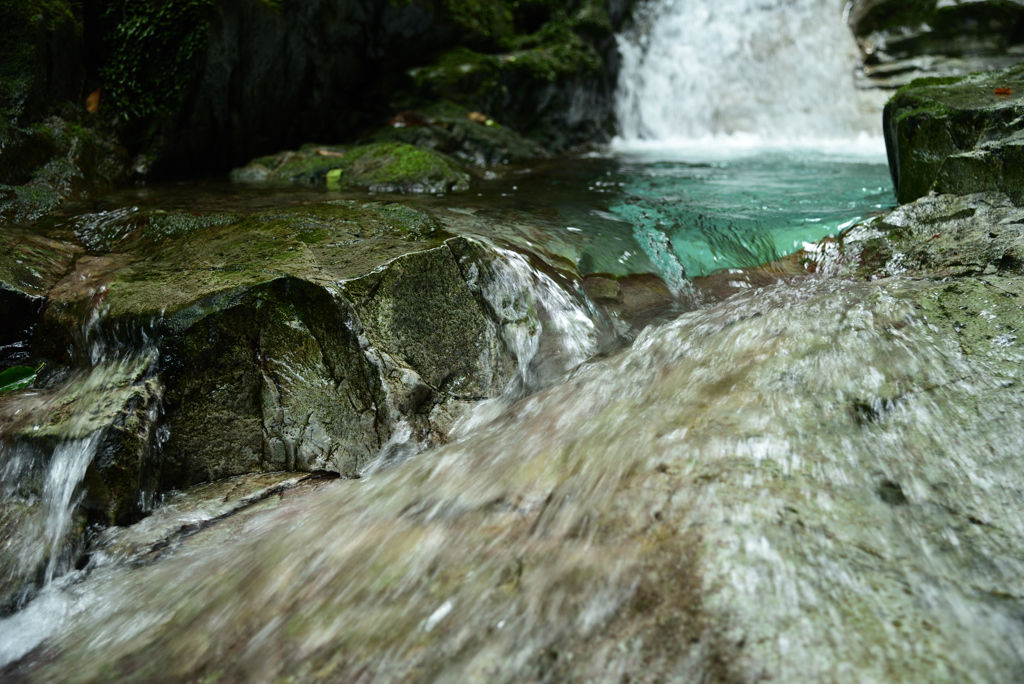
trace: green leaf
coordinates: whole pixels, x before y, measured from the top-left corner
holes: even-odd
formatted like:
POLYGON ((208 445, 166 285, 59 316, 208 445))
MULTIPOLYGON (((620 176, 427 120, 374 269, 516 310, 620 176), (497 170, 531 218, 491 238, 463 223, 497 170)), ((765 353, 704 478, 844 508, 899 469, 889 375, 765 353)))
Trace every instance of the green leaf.
POLYGON ((42 364, 37 370, 30 367, 20 366, 11 367, 0 373, 0 393, 12 391, 24 388, 31 384, 35 379, 38 373, 42 368, 42 364))

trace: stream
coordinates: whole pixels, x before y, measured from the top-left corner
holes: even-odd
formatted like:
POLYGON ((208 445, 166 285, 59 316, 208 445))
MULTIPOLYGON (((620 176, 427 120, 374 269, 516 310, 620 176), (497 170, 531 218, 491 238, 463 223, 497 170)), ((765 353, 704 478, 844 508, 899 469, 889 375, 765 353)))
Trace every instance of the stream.
MULTIPOLYGON (((495 310, 529 300, 544 324, 505 336, 519 369, 505 389, 457 417, 446 444, 418 447, 408 425, 395 431, 353 478, 271 471, 160 494, 141 523, 104 530, 78 565, 61 542, 74 525, 79 486, 100 446, 87 412, 75 418, 78 439, 55 444, 46 457, 0 443, 0 495, 13 502, 27 478, 41 481, 36 528, 19 553, 44 569, 36 591, 0 621, 0 670, 7 681, 668 682, 1010 682, 1024 674, 1024 519, 1019 508, 1024 416, 1020 352, 1008 337, 965 350, 955 334, 976 321, 954 316, 959 300, 941 283, 899 277, 864 283, 835 276, 817 245, 895 207, 876 94, 856 92, 852 83, 852 43, 835 2, 669 1, 650 4, 632 33, 618 37, 623 57, 618 106, 622 135, 601 151, 497 169, 461 196, 371 196, 435 214, 448 232, 490 244, 501 256, 481 294, 495 310), (637 301, 616 310, 602 291, 610 282, 637 301), (816 267, 795 268, 798 252, 816 267)), ((367 201, 366 194, 290 185, 249 185, 211 179, 121 190, 53 218, 39 231, 82 245, 90 257, 109 258, 124 218, 151 211, 242 214, 342 200, 367 201)), ((143 383, 157 348, 146 332, 104 338, 100 318, 81 320, 79 379, 96 402, 121 400, 121 374, 143 383)), ((25 395, 9 411, 38 415, 62 407, 60 391, 25 395)), ((993 320, 1005 304, 979 296, 993 320)))

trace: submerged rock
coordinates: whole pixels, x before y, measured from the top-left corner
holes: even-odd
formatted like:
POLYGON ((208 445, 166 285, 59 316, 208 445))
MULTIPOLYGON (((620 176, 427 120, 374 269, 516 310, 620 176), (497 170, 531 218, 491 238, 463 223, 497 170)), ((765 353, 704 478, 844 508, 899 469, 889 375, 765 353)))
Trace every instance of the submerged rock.
POLYGON ((1024 65, 1005 70, 959 78, 939 80, 921 79, 896 93, 886 106, 884 114, 884 127, 893 179, 899 202, 910 202, 934 189, 939 192, 965 194, 998 190, 1020 203, 1024 197, 1024 179, 1021 153, 1024 124, 1020 100, 1024 95, 1024 65))
POLYGON ((429 149, 421 149, 404 143, 382 142, 350 148, 307 146, 297 152, 284 152, 274 156, 257 159, 247 166, 232 172, 231 176, 234 181, 251 182, 278 180, 360 188, 375 192, 430 193, 460 192, 469 189, 469 177, 455 161, 440 153, 429 149))

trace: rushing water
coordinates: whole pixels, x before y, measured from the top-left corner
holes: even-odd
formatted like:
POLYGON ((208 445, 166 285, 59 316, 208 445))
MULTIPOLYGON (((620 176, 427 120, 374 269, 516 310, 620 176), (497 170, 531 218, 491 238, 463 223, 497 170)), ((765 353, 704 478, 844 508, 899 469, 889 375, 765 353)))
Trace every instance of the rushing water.
MULTIPOLYGON (((512 322, 534 311, 541 325, 507 325, 502 340, 518 361, 518 373, 502 397, 480 404, 453 428, 451 444, 423 453, 401 424, 358 480, 301 482, 287 474, 204 485, 169 497, 142 524, 103 533, 83 570, 53 565, 96 443, 84 410, 75 437, 42 452, 2 451, 5 496, 31 473, 40 497, 35 563, 48 553, 43 590, 22 610, 0 621, 0 664, 15 663, 3 674, 32 680, 449 682, 1020 681, 1024 666, 1024 516, 1021 511, 1024 399, 1015 340, 986 328, 1018 316, 1009 283, 963 285, 894 279, 868 283, 805 275, 717 300, 702 277, 774 261, 892 206, 891 186, 877 136, 878 112, 851 89, 849 39, 838 4, 821 0, 672 0, 649 5, 633 33, 619 37, 625 59, 619 104, 623 136, 608 153, 508 170, 470 195, 403 199, 438 214, 449 229, 499 245, 492 272, 471 274, 490 307, 512 322), (665 284, 673 301, 639 323, 610 322, 580 281, 643 276, 665 284)), ((325 199, 325 191, 202 184, 124 191, 69 216, 61 228, 98 252, 121 237, 103 228, 141 208, 233 213, 325 199)), ((98 397, 124 386, 117 376, 144 377, 151 357, 97 347, 87 320, 80 344, 98 397)), ((62 401, 58 391, 20 398, 24 411, 41 417, 62 401)))

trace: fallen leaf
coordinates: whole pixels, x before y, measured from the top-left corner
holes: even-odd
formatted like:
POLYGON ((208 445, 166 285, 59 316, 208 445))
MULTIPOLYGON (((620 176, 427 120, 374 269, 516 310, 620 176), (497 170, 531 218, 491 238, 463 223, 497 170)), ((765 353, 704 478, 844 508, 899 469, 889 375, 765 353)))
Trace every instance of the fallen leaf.
POLYGON ((1008 96, 1012 94, 1012 90, 1009 88, 996 88, 994 92, 996 96, 1008 96))
POLYGON ((86 98, 86 108, 89 113, 95 113, 98 111, 101 93, 101 89, 97 89, 86 98))

